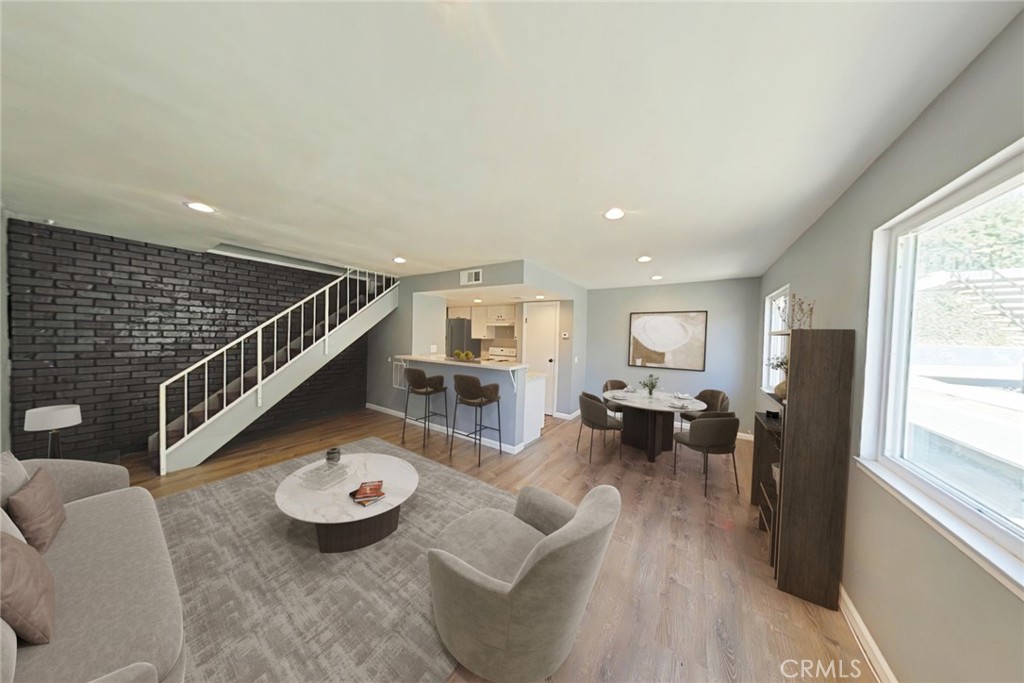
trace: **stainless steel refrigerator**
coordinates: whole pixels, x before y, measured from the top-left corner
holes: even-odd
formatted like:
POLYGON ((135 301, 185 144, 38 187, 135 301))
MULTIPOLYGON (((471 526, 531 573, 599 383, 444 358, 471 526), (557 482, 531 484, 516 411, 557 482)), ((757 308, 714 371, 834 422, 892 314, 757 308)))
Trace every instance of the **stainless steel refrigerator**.
POLYGON ((479 339, 473 339, 471 335, 471 320, 462 318, 447 319, 446 350, 446 357, 454 357, 454 350, 471 351, 475 356, 479 357, 480 353, 481 343, 479 339))

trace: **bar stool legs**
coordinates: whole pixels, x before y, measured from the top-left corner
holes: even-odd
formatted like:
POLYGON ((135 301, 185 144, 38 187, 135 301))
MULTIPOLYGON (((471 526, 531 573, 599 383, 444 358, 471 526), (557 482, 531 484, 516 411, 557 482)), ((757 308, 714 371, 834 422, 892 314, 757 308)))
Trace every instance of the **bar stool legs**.
MULTIPOLYGON (((500 410, 500 398, 491 403, 482 406, 466 404, 474 410, 474 426, 472 431, 458 434, 471 437, 478 453, 478 468, 482 463, 482 432, 487 428, 498 432, 499 456, 503 454, 503 449, 500 410), (489 405, 495 405, 497 412, 497 428, 487 425, 483 423, 483 409, 489 405)), ((460 402, 457 397, 452 422, 450 437, 449 457, 452 457, 456 423, 458 409, 460 402)))
MULTIPOLYGON (((413 418, 423 424, 423 429, 422 446, 425 447, 427 443, 429 435, 431 423, 429 417, 434 416, 445 417, 445 431, 446 439, 449 435, 449 423, 447 405, 447 387, 440 391, 436 391, 426 394, 417 394, 422 396, 423 400, 423 418, 413 418), (430 406, 430 401, 433 396, 439 394, 443 395, 444 401, 444 413, 431 411, 430 406)), ((409 399, 412 392, 410 388, 407 389, 401 441, 404 445, 406 428, 409 416, 409 399)))

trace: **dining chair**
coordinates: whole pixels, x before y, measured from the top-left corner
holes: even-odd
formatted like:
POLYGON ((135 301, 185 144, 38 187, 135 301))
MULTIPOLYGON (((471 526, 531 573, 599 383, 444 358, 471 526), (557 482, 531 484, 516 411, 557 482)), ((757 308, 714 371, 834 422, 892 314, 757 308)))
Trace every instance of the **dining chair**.
POLYGON ((680 414, 683 419, 690 421, 695 420, 701 413, 706 411, 719 412, 724 412, 729 410, 729 396, 724 392, 719 390, 709 389, 704 389, 697 394, 695 399, 705 403, 708 407, 703 411, 682 411, 680 414))
POLYGON ((673 455, 673 474, 675 474, 678 445, 682 445, 702 453, 703 457, 704 489, 705 497, 707 493, 708 469, 708 454, 731 454, 737 494, 739 493, 738 476, 736 469, 735 451, 740 419, 734 417, 701 417, 692 421, 689 426, 689 430, 674 434, 673 455))
POLYGON ((591 436, 588 462, 592 462, 593 438, 595 431, 602 431, 603 435, 608 431, 618 431, 620 436, 619 451, 619 456, 621 460, 622 441, 621 437, 623 426, 619 419, 610 416, 603 401, 595 395, 583 391, 579 398, 581 417, 580 428, 578 436, 576 449, 578 450, 582 434, 582 429, 584 425, 591 429, 591 436))
MULTIPOLYGON (((624 381, 616 379, 611 379, 604 382, 602 389, 602 393, 613 391, 626 389, 628 385, 624 381)), ((623 406, 613 400, 602 398, 605 405, 608 410, 619 415, 623 412, 623 406)))

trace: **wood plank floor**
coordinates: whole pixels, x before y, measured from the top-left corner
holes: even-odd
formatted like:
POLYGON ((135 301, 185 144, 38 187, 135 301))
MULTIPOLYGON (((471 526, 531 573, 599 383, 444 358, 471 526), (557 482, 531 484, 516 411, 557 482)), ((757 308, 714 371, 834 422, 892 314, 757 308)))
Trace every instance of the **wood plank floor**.
MULTIPOLYGON (((451 461, 443 435, 435 432, 423 450, 420 427, 409 424, 405 447, 513 493, 528 485, 540 486, 578 504, 587 491, 600 484, 616 485, 622 494, 623 509, 572 653, 550 681, 753 681, 786 680, 779 668, 787 659, 834 663, 832 670, 845 681, 875 680, 843 616, 776 590, 768 562, 767 534, 757 530, 749 500, 751 441, 741 441, 737 456, 741 494, 736 495, 729 456, 711 456, 708 496, 704 497, 699 455, 680 448, 678 475, 672 475, 672 453, 663 453, 653 465, 637 450, 624 446, 622 460, 617 459, 617 440, 602 448, 597 434, 592 465, 587 462, 588 429, 577 454, 575 447, 580 421, 548 419, 539 440, 514 457, 485 447, 482 466, 477 468, 475 452, 468 441, 456 440, 451 461), (849 675, 859 669, 862 677, 849 675)), ((126 458, 133 484, 148 488, 157 498, 325 448, 373 436, 401 446, 402 419, 367 410, 353 413, 297 423, 285 430, 231 448, 195 469, 158 477, 143 457, 126 458)), ((460 667, 449 680, 457 683, 480 680, 460 667)))

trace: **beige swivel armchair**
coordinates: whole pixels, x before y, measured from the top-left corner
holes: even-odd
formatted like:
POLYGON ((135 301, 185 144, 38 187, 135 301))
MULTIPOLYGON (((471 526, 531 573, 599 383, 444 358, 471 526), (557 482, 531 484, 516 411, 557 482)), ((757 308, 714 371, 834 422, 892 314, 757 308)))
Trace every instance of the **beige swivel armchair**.
MULTIPOLYGON (((706 411, 721 412, 725 412, 729 411, 729 396, 724 392, 719 390, 709 389, 705 389, 697 394, 696 399, 701 401, 707 405, 706 411)), ((690 421, 697 419, 703 411, 683 411, 680 414, 683 419, 690 421)))
POLYGON ((428 552, 428 558, 435 623, 445 647, 467 670, 493 681, 538 681, 554 673, 569 655, 622 505, 617 488, 603 484, 589 491, 578 508, 546 491, 528 487, 520 492, 514 514, 492 509, 475 510, 447 525, 428 552))

